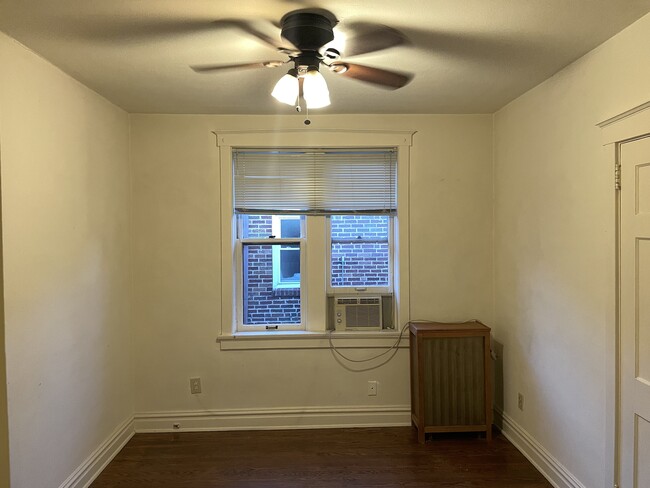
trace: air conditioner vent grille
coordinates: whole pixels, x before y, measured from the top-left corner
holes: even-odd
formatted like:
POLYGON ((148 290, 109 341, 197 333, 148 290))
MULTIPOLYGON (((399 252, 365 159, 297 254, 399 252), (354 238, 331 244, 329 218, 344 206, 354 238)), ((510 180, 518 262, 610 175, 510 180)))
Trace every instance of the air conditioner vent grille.
POLYGON ((360 304, 375 305, 379 304, 380 302, 380 298, 376 297, 372 297, 374 298, 360 298, 359 301, 360 304))
POLYGON ((377 328, 381 327, 381 308, 377 305, 348 305, 346 308, 346 324, 347 328, 377 328))

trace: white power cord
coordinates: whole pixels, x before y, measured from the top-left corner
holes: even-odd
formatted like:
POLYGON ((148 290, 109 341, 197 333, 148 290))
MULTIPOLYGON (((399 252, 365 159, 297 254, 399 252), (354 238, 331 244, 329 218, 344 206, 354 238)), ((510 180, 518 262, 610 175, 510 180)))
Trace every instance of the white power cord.
MULTIPOLYGON (((388 363, 395 356, 397 352, 404 333, 409 326, 410 323, 423 323, 434 322, 431 320, 421 319, 419 320, 411 320, 403 326, 395 342, 384 351, 372 357, 361 359, 356 359, 348 357, 336 348, 332 340, 332 329, 328 333, 328 338, 331 352, 336 361, 347 370, 354 372, 364 372, 376 369, 388 363), (352 368, 345 364, 342 360, 352 363, 366 363, 378 359, 387 354, 392 352, 388 358, 379 364, 365 368, 352 368)), ((465 322, 478 322, 477 318, 465 322)), ((442 323, 454 324, 459 322, 437 322, 442 323)))
POLYGON ((332 331, 328 331, 328 338, 331 351, 334 357, 344 368, 354 372, 363 372, 372 370, 380 367, 388 363, 395 356, 397 352, 404 333, 410 324, 406 323, 402 328, 395 342, 384 351, 372 357, 361 359, 350 358, 337 349, 332 340, 332 331), (366 368, 351 368, 341 360, 344 360, 353 363, 366 363, 378 359, 387 354, 391 355, 379 364, 366 368))

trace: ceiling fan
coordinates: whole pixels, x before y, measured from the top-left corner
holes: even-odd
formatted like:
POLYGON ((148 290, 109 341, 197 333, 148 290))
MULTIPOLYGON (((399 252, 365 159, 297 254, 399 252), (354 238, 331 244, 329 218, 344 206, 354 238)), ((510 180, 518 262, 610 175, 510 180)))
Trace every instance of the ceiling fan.
MULTIPOLYGON (((244 20, 221 20, 214 23, 220 27, 237 27, 273 47, 289 58, 285 60, 272 60, 239 64, 190 66, 194 71, 200 73, 210 73, 233 69, 265 68, 275 68, 289 63, 293 65, 277 83, 272 94, 278 101, 295 106, 301 94, 308 108, 320 108, 330 104, 329 93, 325 80, 320 72, 320 67, 324 66, 332 72, 346 77, 389 89, 398 89, 409 83, 413 76, 409 74, 340 61, 342 52, 328 45, 334 40, 334 28, 338 23, 337 18, 329 11, 322 9, 302 9, 290 12, 283 16, 280 22, 282 43, 257 29, 252 23, 244 20)), ((406 43, 406 37, 395 29, 386 26, 365 24, 365 29, 359 34, 346 40, 344 49, 347 55, 351 56, 373 52, 406 43)))

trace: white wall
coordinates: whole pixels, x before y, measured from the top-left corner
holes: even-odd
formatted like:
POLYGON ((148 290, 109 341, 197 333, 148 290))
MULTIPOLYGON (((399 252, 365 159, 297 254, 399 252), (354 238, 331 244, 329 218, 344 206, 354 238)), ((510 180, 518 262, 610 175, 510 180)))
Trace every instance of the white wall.
POLYGON ((607 478, 614 460, 606 450, 608 430, 607 385, 612 379, 613 330, 614 262, 614 220, 613 164, 604 159, 599 130, 594 124, 649 100, 650 15, 646 17, 495 114, 495 338, 504 345, 504 410, 588 488, 611 486, 607 478), (517 392, 525 394, 524 412, 517 410, 517 392))
MULTIPOLYGON (((134 214, 134 316, 136 324, 136 412, 235 409, 409 405, 408 350, 401 350, 393 362, 371 373, 350 373, 337 364, 328 350, 221 351, 214 341, 220 329, 219 194, 218 155, 213 130, 294 128, 303 127, 301 116, 199 116, 131 115, 134 214), (197 375, 203 378, 203 394, 194 396, 189 393, 188 378, 197 375), (366 382, 371 379, 380 381, 379 397, 367 397, 366 382)), ((412 149, 410 184, 411 210, 411 318, 455 321, 476 317, 491 323, 492 139, 492 117, 484 115, 454 116, 312 116, 312 128, 417 130, 412 149)))
MULTIPOLYGON (((0 278, 0 488, 9 488, 10 476, 9 447, 8 416, 7 408, 6 371, 5 336, 4 305, 4 294, 3 279, 1 275, 0 278)), ((3 275, 2 270, 3 255, 2 250, 2 242, 0 239, 0 274, 3 275)), ((0 211, 0 233, 2 228, 2 214, 0 211)), ((1 145, 0 147, 0 168, 2 163, 1 145)), ((2 112, 2 108, 0 104, 0 113, 2 112)), ((2 130, 0 125, 0 135, 2 130)))
POLYGON ((12 488, 51 488, 60 485, 133 411, 132 345, 129 318, 129 218, 128 115, 9 38, 0 33, 0 132, 2 151, 2 222, 3 226, 5 323, 12 488))

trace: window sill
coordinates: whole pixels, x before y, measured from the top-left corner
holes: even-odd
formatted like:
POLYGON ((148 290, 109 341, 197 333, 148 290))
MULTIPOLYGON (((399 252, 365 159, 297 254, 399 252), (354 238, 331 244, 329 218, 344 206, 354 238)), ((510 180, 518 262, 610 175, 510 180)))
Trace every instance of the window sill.
MULTIPOLYGON (((217 337, 217 341, 220 345, 220 350, 245 350, 268 349, 330 349, 329 334, 324 332, 294 331, 264 331, 262 332, 239 332, 229 335, 221 335, 217 337)), ((336 348, 348 348, 365 349, 380 348, 385 349, 394 345, 400 334, 394 330, 384 332, 333 332, 331 338, 336 348)), ((408 347, 408 332, 404 331, 398 347, 403 348, 408 347)))

